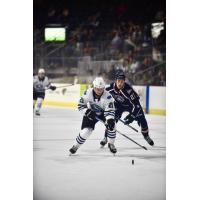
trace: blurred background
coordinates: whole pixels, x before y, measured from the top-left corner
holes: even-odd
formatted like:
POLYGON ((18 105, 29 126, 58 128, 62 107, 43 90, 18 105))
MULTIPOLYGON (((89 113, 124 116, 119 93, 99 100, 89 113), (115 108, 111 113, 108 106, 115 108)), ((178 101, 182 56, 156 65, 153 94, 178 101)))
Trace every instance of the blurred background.
POLYGON ((33 30, 34 34, 33 45, 34 49, 33 62, 33 70, 35 74, 39 68, 44 68, 47 74, 54 82, 61 83, 90 84, 95 76, 103 76, 107 83, 111 82, 114 78, 114 73, 118 68, 125 70, 129 84, 139 85, 166 86, 166 30, 165 19, 166 13, 166 4, 165 0, 112 0, 108 1, 102 0, 50 0, 34 0, 34 13, 33 30))

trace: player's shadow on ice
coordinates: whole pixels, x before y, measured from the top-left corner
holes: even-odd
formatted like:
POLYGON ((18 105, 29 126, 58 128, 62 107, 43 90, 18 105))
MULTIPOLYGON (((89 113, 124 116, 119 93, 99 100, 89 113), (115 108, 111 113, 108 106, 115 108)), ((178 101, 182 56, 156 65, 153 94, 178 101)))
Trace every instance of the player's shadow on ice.
POLYGON ((161 160, 166 159, 166 155, 165 154, 161 154, 157 155, 159 154, 155 155, 146 155, 138 154, 134 156, 136 158, 148 160, 156 160, 154 159, 158 160, 157 159, 161 160))
POLYGON ((166 150, 166 147, 164 146, 153 146, 152 149, 153 151, 153 149, 157 149, 160 150, 158 149, 162 150, 166 150))

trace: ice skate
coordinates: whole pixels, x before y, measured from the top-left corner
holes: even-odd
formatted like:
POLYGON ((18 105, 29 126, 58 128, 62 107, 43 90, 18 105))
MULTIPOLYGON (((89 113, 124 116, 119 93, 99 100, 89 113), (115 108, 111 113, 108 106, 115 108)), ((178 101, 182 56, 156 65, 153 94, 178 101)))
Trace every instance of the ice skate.
POLYGON ((107 143, 107 137, 104 137, 102 141, 100 143, 102 149, 107 143))
POLYGON ((147 135, 147 136, 144 137, 144 138, 148 143, 149 145, 153 146, 154 144, 153 140, 147 135))
POLYGON ((39 110, 36 110, 35 113, 35 115, 40 116, 40 114, 39 110))
POLYGON ((116 149, 114 144, 112 144, 108 143, 108 146, 111 152, 114 154, 117 152, 117 149, 116 149))
POLYGON ((73 146, 70 150, 69 148, 70 155, 75 154, 78 149, 78 146, 74 145, 73 146))

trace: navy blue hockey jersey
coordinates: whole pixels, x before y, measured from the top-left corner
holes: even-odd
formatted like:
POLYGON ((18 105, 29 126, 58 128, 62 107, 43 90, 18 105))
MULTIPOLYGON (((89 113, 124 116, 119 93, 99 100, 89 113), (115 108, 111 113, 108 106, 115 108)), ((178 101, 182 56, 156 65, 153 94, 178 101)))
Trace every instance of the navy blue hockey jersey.
POLYGON ((124 88, 120 90, 117 88, 115 83, 111 83, 110 85, 106 87, 106 89, 113 97, 115 101, 115 105, 116 109, 123 109, 130 112, 133 112, 135 107, 139 104, 140 105, 139 101, 139 97, 138 95, 130 85, 125 82, 124 88))

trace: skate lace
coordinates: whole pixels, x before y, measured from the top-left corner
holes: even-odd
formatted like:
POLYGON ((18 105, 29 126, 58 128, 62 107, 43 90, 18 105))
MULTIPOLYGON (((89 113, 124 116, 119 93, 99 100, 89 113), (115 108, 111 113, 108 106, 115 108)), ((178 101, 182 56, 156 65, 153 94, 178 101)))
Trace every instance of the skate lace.
POLYGON ((150 137, 148 135, 146 138, 147 141, 151 142, 152 141, 150 137))
POLYGON ((114 145, 115 144, 110 144, 110 148, 112 149, 116 149, 114 145))
POLYGON ((103 141, 106 142, 107 142, 107 138, 104 138, 103 141))
POLYGON ((77 150, 78 148, 78 147, 74 145, 72 148, 73 150, 77 150))

